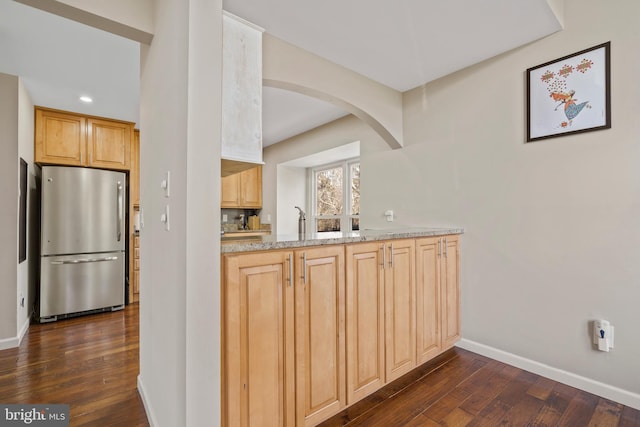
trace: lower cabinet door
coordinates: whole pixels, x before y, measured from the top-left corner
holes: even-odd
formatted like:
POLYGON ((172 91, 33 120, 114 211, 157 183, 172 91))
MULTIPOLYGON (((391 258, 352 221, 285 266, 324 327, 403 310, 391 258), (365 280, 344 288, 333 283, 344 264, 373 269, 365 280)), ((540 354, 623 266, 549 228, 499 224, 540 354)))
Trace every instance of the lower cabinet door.
POLYGON ((346 245, 346 269, 347 365, 347 404, 350 405, 378 389, 385 384, 385 361, 384 294, 383 249, 383 244, 378 242, 346 245))
POLYGON ((413 239, 409 240, 393 240, 385 243, 386 256, 382 259, 387 261, 385 268, 385 318, 386 340, 386 382, 393 381, 413 369, 416 365, 416 328, 415 315, 416 311, 415 294, 415 244, 413 239))
POLYGON ((274 251, 266 253, 248 254, 224 257, 224 268, 226 283, 224 290, 225 309, 224 314, 224 383, 226 392, 223 417, 227 426, 295 426, 294 387, 294 310, 292 274, 293 270, 292 252, 274 251))
POLYGON ((459 303, 460 299, 459 274, 459 240, 458 236, 447 236, 443 238, 443 253, 441 259, 441 283, 442 331, 442 342, 443 350, 452 347, 461 338, 460 327, 460 320, 459 303))
POLYGON ((440 260, 442 247, 440 237, 416 239, 416 301, 417 321, 416 325, 417 335, 417 363, 421 364, 431 359, 441 352, 441 333, 440 286, 440 260))
POLYGON ((341 411, 346 406, 345 312, 344 247, 340 245, 300 250, 295 253, 295 291, 296 371, 296 410, 297 426, 313 426, 341 411))

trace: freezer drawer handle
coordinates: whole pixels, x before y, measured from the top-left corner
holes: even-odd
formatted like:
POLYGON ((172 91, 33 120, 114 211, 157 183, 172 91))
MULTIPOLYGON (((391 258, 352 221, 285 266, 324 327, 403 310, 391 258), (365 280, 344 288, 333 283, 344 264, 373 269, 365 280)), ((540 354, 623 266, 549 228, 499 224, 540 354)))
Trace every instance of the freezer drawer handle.
POLYGON ((71 264, 90 263, 97 262, 114 261, 118 259, 119 258, 115 256, 111 256, 111 257, 100 258, 82 259, 72 260, 56 261, 52 261, 51 264, 54 265, 71 264))

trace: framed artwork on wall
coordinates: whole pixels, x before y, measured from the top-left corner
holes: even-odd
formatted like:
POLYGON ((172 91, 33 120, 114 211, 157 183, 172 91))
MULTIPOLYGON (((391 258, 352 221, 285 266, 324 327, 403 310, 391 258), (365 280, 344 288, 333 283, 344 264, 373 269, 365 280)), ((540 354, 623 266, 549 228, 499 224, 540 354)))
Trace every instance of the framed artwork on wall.
POLYGON ((21 263, 26 260, 27 256, 27 207, 28 187, 27 183, 28 177, 28 165, 24 159, 20 158, 19 161, 19 234, 19 240, 18 263, 21 263))
POLYGON ((527 142, 591 131, 611 128, 610 87, 610 42, 601 44, 543 64, 527 69, 527 142))

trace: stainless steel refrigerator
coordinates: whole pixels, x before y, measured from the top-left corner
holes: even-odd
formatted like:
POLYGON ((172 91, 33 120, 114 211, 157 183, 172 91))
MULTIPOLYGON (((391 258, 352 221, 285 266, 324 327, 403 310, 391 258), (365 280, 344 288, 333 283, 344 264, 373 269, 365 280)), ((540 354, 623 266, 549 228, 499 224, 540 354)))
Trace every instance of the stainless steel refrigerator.
POLYGON ((56 166, 43 166, 41 172, 41 254, 39 316, 41 322, 52 321, 68 315, 101 309, 120 309, 124 307, 125 259, 125 249, 126 175, 121 172, 87 168, 56 166))

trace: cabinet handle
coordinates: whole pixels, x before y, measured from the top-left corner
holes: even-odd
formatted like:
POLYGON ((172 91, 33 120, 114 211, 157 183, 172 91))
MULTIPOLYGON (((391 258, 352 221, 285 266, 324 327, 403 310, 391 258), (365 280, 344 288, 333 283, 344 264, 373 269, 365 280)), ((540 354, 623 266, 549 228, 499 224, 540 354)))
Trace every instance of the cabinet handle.
POLYGON ((390 260, 389 264, 392 269, 394 266, 394 254, 393 243, 391 243, 390 246, 390 260))
POLYGON ((287 280, 289 284, 290 288, 292 286, 293 268, 292 255, 290 254, 288 258, 289 268, 289 276, 287 280))
POLYGON ((439 238, 438 243, 438 257, 441 257, 442 251, 442 240, 443 239, 439 238))
POLYGON ((303 284, 306 284, 307 279, 306 260, 306 252, 303 252, 303 284))
POLYGON ((383 244, 381 249, 382 251, 383 258, 382 263, 382 267, 383 271, 385 269, 386 261, 386 244, 383 244))
POLYGON ((446 259, 448 256, 448 250, 447 239, 445 236, 444 240, 445 256, 446 259))

